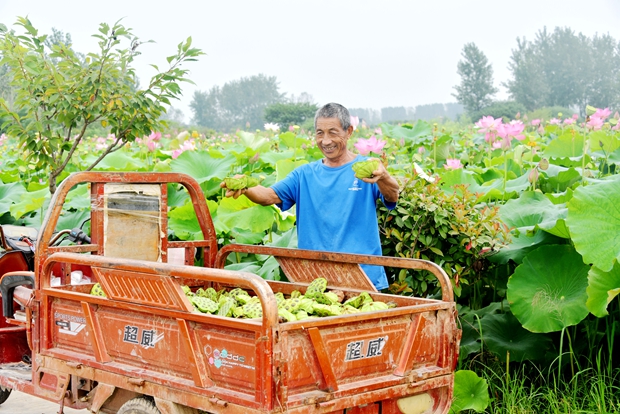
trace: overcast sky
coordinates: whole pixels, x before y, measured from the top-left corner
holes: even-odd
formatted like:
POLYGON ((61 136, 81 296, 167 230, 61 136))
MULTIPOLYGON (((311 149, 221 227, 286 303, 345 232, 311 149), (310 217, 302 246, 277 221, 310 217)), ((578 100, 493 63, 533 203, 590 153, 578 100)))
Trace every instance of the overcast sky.
POLYGON ((277 77, 281 92, 297 95, 308 92, 318 104, 334 101, 349 107, 375 108, 453 102, 453 87, 460 82, 456 69, 464 43, 474 42, 486 55, 493 66, 495 83, 501 90, 496 98, 507 98, 505 89, 499 85, 511 77, 507 66, 518 36, 532 39, 542 28, 569 27, 590 37, 596 34, 609 34, 620 42, 620 0, 478 0, 270 0, 164 1, 110 0, 100 1, 0 0, 0 21, 11 28, 18 16, 28 16, 40 33, 51 33, 52 27, 71 34, 75 50, 85 53, 96 50, 96 41, 91 36, 102 22, 112 24, 120 18, 142 40, 155 40, 155 44, 144 44, 136 65, 143 86, 154 73, 148 64, 166 65, 165 57, 174 53, 177 44, 191 36, 194 45, 207 53, 196 62, 189 63, 190 77, 197 85, 183 85, 184 97, 175 107, 183 111, 188 121, 191 116, 189 105, 195 89, 206 90, 233 80, 261 73, 277 77))

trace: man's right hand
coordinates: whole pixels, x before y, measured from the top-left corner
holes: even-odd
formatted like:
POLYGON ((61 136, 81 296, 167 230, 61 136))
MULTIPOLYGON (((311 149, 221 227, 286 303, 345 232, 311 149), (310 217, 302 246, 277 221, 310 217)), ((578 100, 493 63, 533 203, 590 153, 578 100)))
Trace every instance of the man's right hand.
MULTIPOLYGON (((225 197, 232 197, 236 199, 247 191, 247 188, 244 188, 236 190, 232 190, 227 188, 225 181, 220 182, 220 187, 226 189, 225 197)), ((243 175, 239 174, 238 174, 234 176, 234 178, 238 178, 243 177, 243 175)))

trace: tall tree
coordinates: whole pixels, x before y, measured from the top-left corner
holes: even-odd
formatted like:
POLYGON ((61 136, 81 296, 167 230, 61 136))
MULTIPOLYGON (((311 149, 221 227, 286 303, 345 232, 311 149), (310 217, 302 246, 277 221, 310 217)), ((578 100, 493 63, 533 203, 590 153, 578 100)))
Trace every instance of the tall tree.
POLYGON ((214 86, 207 92, 196 91, 190 104, 193 114, 193 120, 196 124, 214 129, 227 130, 244 127, 248 124, 255 129, 264 125, 264 111, 267 106, 284 101, 284 94, 279 92, 276 76, 267 76, 260 74, 254 76, 241 78, 224 84, 222 87, 214 86))
POLYGON ((108 154, 121 148, 127 143, 162 127, 161 115, 172 99, 177 99, 182 93, 178 82, 186 81, 187 69, 181 68, 185 62, 195 60, 203 52, 191 47, 191 37, 179 44, 176 53, 167 58, 169 67, 157 73, 150 81, 147 88, 137 90, 132 62, 140 43, 131 31, 118 23, 113 25, 101 24, 97 35, 99 50, 88 54, 88 61, 82 61, 65 43, 51 44, 51 48, 45 47, 46 35, 40 35, 27 18, 19 17, 16 24, 26 33, 19 35, 0 24, 0 65, 5 64, 9 69, 11 86, 17 91, 12 108, 0 96, 0 117, 10 118, 5 123, 8 133, 18 138, 26 159, 33 168, 49 171, 49 190, 54 194, 57 181, 73 156, 77 154, 89 126, 97 124, 108 127, 115 138, 87 169, 91 169, 108 154))
POLYGON ((457 72, 461 77, 461 81, 460 85, 455 86, 456 94, 452 95, 463 105, 467 112, 472 112, 477 111, 488 105, 492 102, 492 96, 499 90, 493 86, 493 69, 486 56, 474 43, 467 43, 464 47, 462 53, 463 60, 460 60, 457 65, 457 72))
POLYGON ((530 110, 546 106, 578 107, 582 114, 588 104, 600 107, 617 107, 620 103, 620 50, 616 41, 608 35, 589 38, 568 28, 556 28, 551 33, 545 28, 538 32, 534 40, 530 42, 517 38, 517 48, 513 50, 509 67, 512 72, 512 78, 505 83, 512 98, 530 110))

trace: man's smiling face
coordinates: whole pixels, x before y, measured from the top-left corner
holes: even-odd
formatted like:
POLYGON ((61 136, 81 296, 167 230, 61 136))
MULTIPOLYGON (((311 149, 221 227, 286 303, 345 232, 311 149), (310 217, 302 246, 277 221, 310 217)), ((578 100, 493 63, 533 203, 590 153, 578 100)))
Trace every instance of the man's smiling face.
POLYGON ((343 129, 338 118, 318 118, 316 122, 316 141, 319 148, 325 157, 325 164, 332 167, 339 166, 344 164, 352 160, 351 154, 347 148, 347 143, 353 131, 352 125, 346 130, 343 129))

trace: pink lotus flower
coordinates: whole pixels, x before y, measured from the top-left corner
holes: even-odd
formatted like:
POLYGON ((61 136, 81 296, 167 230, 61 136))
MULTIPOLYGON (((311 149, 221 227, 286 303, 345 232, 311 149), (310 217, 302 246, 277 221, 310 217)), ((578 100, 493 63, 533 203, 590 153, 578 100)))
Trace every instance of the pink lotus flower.
POLYGON ((566 125, 570 125, 575 123, 575 119, 573 118, 568 118, 564 119, 563 123, 566 125))
POLYGON ((459 169, 463 167, 460 160, 458 159, 453 159, 447 158, 444 166, 445 168, 454 170, 459 169))
POLYGON ((4 134, 0 135, 0 145, 3 145, 6 140, 8 139, 7 135, 3 133, 4 134))
POLYGON ((556 118, 553 118, 548 122, 552 125, 557 125, 561 123, 561 121, 560 120, 556 118))
POLYGON ((382 135, 382 129, 380 128, 375 128, 374 133, 378 135, 382 135))
POLYGON ((609 108, 602 109, 598 108, 594 114, 590 117, 597 117, 602 119, 603 120, 610 116, 611 114, 611 112, 609 108))
POLYGON ((474 125, 479 128, 478 133, 485 133, 485 141, 494 144, 497 133, 498 128, 502 123, 502 119, 500 118, 495 119, 491 116, 484 116, 474 125))
POLYGON ((371 152, 378 154, 381 152, 386 143, 386 141, 377 140, 376 136, 372 135, 369 139, 359 139, 354 145, 361 155, 367 155, 371 152))
POLYGON ((350 116, 350 123, 352 127, 353 125, 354 130, 356 130, 358 125, 359 125, 359 117, 355 116, 350 116))
POLYGON ((153 141, 154 141, 158 142, 161 138, 162 135, 161 132, 152 132, 149 136, 148 138, 153 141))
POLYGON ((420 154, 424 154, 426 150, 424 146, 420 146, 417 151, 420 154))
POLYGON ((531 121, 531 125, 533 126, 537 126, 540 125, 541 121, 541 119, 535 119, 531 121))
POLYGON ((579 115, 575 113, 575 114, 572 115, 572 119, 577 120, 579 116, 579 115))
POLYGON ((593 130, 600 130, 604 123, 604 119, 593 115, 586 124, 587 127, 593 130))

